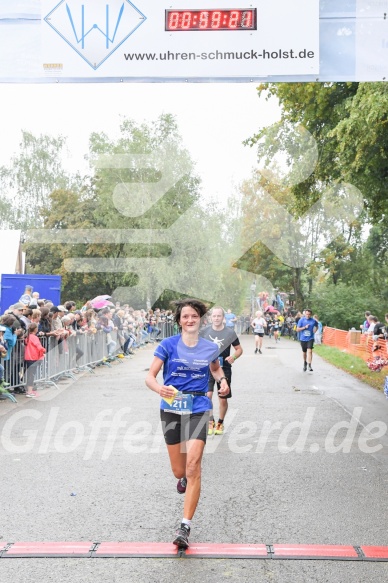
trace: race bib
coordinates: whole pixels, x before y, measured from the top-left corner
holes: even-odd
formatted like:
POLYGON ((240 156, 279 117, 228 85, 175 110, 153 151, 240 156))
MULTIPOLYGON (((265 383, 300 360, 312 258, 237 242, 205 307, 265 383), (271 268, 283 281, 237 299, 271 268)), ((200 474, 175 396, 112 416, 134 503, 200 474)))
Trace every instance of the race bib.
POLYGON ((191 414, 193 409, 193 395, 189 394, 183 394, 180 391, 171 404, 163 400, 164 401, 163 406, 163 411, 173 413, 180 415, 187 414, 191 414))
POLYGON ((311 332, 308 330, 304 330, 304 335, 305 337, 309 337, 311 336, 311 332))

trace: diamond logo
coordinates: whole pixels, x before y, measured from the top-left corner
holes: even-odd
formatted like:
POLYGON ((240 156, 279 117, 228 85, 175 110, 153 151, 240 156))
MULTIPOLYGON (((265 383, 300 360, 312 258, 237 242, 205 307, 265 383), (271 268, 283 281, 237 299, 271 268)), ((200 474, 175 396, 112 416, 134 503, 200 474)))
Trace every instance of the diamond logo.
POLYGON ((95 70, 115 52, 119 46, 133 34, 139 26, 145 22, 146 16, 133 4, 128 0, 62 0, 44 19, 57 34, 68 44, 95 70))

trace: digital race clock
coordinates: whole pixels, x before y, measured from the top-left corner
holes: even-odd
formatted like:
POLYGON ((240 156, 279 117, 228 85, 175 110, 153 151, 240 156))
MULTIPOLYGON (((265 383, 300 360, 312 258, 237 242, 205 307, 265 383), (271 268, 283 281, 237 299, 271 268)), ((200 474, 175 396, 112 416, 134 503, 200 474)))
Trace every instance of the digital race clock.
POLYGON ((202 30, 211 31, 223 31, 236 30, 240 31, 247 30, 247 31, 256 30, 256 9, 233 9, 221 10, 205 9, 183 10, 177 10, 167 9, 165 12, 165 30, 170 32, 179 31, 198 31, 202 30))

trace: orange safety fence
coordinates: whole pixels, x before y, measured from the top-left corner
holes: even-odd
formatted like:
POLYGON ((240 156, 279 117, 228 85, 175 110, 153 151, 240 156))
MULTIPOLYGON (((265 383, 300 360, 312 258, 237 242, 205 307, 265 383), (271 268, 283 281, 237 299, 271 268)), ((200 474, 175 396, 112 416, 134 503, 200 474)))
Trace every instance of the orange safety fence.
POLYGON ((367 362, 371 362, 377 358, 388 359, 388 341, 382 338, 374 340, 372 335, 364 334, 356 330, 352 330, 346 331, 328 327, 324 327, 322 341, 324 345, 335 347, 345 352, 359 357, 367 362))

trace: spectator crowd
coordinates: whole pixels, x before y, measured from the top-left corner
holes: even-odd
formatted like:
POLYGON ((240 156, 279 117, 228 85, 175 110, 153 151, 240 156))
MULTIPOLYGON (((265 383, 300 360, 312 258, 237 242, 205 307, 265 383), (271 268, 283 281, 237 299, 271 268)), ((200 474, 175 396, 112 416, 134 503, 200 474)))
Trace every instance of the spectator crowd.
MULTIPOLYGON (((44 357, 44 348, 40 352, 37 342, 47 347, 47 340, 51 338, 51 343, 61 348, 69 338, 87 335, 103 334, 107 349, 108 359, 112 359, 118 354, 125 356, 134 355, 139 348, 150 342, 154 342, 178 332, 174 324, 172 311, 161 309, 134 309, 128 304, 122 305, 105 300, 102 307, 90 300, 78 309, 74 301, 67 301, 60 305, 55 305, 48 299, 41 299, 38 292, 33 292, 32 286, 27 286, 23 295, 0 316, 0 396, 6 392, 24 393, 28 396, 33 396, 33 372, 36 367, 36 363, 44 357), (17 377, 21 380, 19 387, 13 372, 15 359, 19 360, 17 377)), ((80 344, 75 343, 77 361, 82 355, 80 344)))

